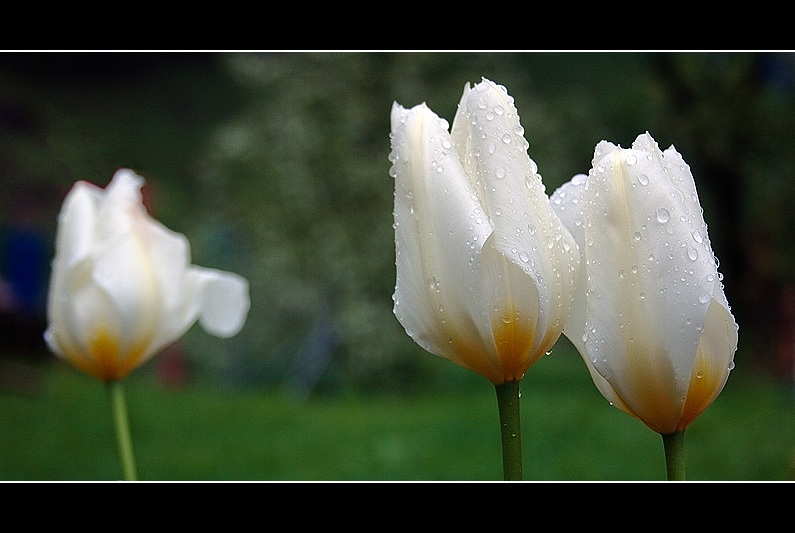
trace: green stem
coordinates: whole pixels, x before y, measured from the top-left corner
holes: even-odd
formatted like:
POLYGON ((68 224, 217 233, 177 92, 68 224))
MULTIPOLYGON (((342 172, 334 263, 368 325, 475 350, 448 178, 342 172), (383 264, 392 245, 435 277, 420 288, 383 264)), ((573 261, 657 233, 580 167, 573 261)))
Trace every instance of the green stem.
POLYGON ((668 481, 686 481, 685 469, 685 455, 684 430, 669 434, 662 435, 665 453, 667 472, 668 481))
POLYGON ((501 433, 504 477, 505 481, 522 481, 522 453, 520 423, 520 381, 511 381, 495 386, 496 390, 499 413, 501 433))
POLYGON ((136 470, 128 419, 123 385, 121 381, 117 380, 107 382, 111 404, 112 414, 115 424, 118 449, 124 480, 129 481, 137 481, 136 470))

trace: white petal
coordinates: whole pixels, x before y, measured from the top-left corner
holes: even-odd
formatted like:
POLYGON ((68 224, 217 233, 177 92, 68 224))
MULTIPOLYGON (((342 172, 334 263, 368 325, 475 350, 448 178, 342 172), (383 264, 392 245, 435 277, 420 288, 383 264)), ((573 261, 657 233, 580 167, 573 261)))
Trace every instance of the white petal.
MULTIPOLYGON (((681 352, 681 345, 696 342, 698 332, 693 328, 689 339, 685 339, 679 325, 669 314, 682 309, 682 291, 670 286, 673 277, 680 275, 672 262, 670 242, 666 240, 671 216, 678 216, 676 205, 667 195, 670 183, 658 167, 641 168, 642 175, 633 171, 645 162, 640 152, 619 150, 611 152, 596 164, 595 173, 584 192, 585 246, 589 266, 586 309, 586 352, 596 368, 632 406, 641 404, 648 387, 675 392, 664 400, 685 396, 674 391, 685 388, 686 382, 676 381, 676 368, 672 365, 671 352, 681 352), (649 183, 641 185, 637 176, 648 175, 649 183), (667 214, 663 222, 658 222, 658 212, 667 214), (644 371, 643 379, 639 376, 641 365, 644 371)), ((686 351, 694 353, 695 345, 686 351)))
MULTIPOLYGON (((90 285, 99 289, 112 304, 112 308, 104 309, 102 320, 106 321, 111 330, 119 339, 122 347, 127 348, 146 339, 153 339, 163 320, 159 297, 159 289, 150 256, 140 240, 133 234, 128 234, 126 238, 119 236, 102 249, 97 251, 92 267, 92 276, 90 285)), ((93 312, 98 313, 101 308, 98 301, 93 312)))
MULTIPOLYGON (((535 263, 544 261, 552 247, 545 239, 555 239, 558 246, 561 238, 559 223, 548 204, 544 186, 536 166, 527 153, 527 144, 513 100, 501 87, 488 80, 483 80, 466 94, 461 104, 466 110, 465 116, 458 114, 453 126, 459 145, 465 137, 466 145, 457 149, 472 186, 476 189, 495 232, 495 244, 507 257, 522 269, 530 262, 519 258, 521 253, 527 254, 535 263), (467 129, 467 136, 455 131, 467 129)), ((530 276, 538 278, 532 268, 530 276)))
POLYGON ((236 335, 243 327, 250 307, 249 290, 249 285, 247 280, 238 274, 211 269, 193 266, 188 273, 185 300, 188 306, 192 306, 194 301, 198 303, 198 315, 201 326, 209 333, 216 336, 226 338, 236 335))
POLYGON ((705 319, 704 330, 699 342, 694 366, 691 377, 684 410, 680 419, 678 429, 684 429, 705 409, 712 403, 722 390, 733 367, 733 357, 737 348, 738 336, 737 325, 729 310, 713 299, 710 305, 705 319))
POLYGON ((464 165, 471 184, 477 191, 494 229, 493 241, 495 248, 530 277, 540 298, 536 310, 538 331, 545 332, 564 322, 573 293, 579 257, 574 240, 555 214, 551 207, 535 163, 526 152, 528 146, 513 99, 503 87, 486 79, 464 94, 453 127, 458 153, 464 165))
POLYGON ((572 302, 564 333, 581 353, 585 353, 583 336, 585 321, 586 294, 585 289, 587 276, 586 272, 585 243, 584 225, 582 208, 584 204, 582 197, 587 178, 586 174, 578 174, 558 188, 550 198, 550 204, 563 225, 567 228, 581 254, 577 279, 575 285, 583 290, 576 290, 572 302))
POLYGON ((48 326, 44 336, 48 345, 53 352, 62 356, 67 352, 78 352, 77 348, 83 346, 79 333, 84 330, 84 323, 92 313, 80 312, 84 307, 85 296, 80 287, 90 281, 92 261, 91 254, 96 222, 96 214, 101 196, 101 190, 88 182, 77 182, 69 192, 64 200, 58 219, 55 256, 52 262, 47 308, 48 326), (78 292, 73 296, 72 291, 78 292))
MULTIPOLYGON (((573 299, 568 318, 564 330, 565 335, 582 356, 593 382, 605 399, 613 405, 631 414, 631 410, 627 407, 610 384, 596 369, 592 360, 586 354, 585 341, 588 337, 585 329, 586 319, 586 290, 588 272, 586 268, 587 256, 581 252, 579 273, 576 284, 578 288, 573 299)), ((556 190, 550 198, 550 203, 561 221, 567 228, 577 244, 578 250, 585 253, 585 235, 582 208, 584 204, 582 200, 583 190, 586 186, 587 174, 577 174, 569 181, 565 183, 556 190)))
POLYGON ((394 313, 410 336, 423 348, 440 356, 449 351, 447 331, 452 327, 464 338, 477 339, 477 328, 471 323, 473 299, 469 293, 475 256, 479 253, 492 231, 491 225, 455 154, 445 122, 423 104, 407 110, 395 103, 391 113, 393 174, 395 178, 395 226, 397 279, 394 297, 394 313))
POLYGON ((66 269, 86 258, 90 253, 94 238, 98 206, 101 196, 101 190, 92 184, 80 181, 74 184, 64 200, 58 219, 58 226, 56 240, 56 254, 59 259, 59 267, 66 269))

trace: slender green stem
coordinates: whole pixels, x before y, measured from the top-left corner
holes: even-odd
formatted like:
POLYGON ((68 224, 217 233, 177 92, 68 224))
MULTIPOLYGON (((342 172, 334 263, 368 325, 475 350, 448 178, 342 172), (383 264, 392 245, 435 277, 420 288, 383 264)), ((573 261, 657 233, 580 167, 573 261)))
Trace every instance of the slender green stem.
POLYGON ((520 381, 511 381, 495 386, 496 390, 499 413, 501 433, 504 477, 505 481, 522 481, 522 452, 520 422, 520 381))
POLYGON ((129 426, 123 383, 118 380, 114 380, 107 383, 111 403, 112 415, 114 420, 116 432, 118 449, 124 480, 129 481, 136 481, 137 477, 131 437, 129 426))
POLYGON ((686 481, 684 430, 669 434, 662 435, 665 453, 667 472, 667 477, 669 481, 686 481))

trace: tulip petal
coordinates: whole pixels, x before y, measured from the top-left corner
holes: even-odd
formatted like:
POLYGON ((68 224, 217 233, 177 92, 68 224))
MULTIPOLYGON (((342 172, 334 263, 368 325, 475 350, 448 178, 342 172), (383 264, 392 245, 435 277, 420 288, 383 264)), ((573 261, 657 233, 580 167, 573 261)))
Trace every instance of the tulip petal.
POLYGON ((662 153, 649 133, 638 136, 631 149, 623 149, 605 140, 597 145, 589 177, 577 176, 554 193, 550 202, 578 242, 585 264, 585 286, 581 286, 574 300, 565 334, 580 351, 599 390, 608 400, 662 434, 686 427, 721 391, 736 345, 736 326, 725 297, 690 169, 672 146, 662 153))
POLYGON ((475 299, 470 295, 473 263, 492 231, 491 225, 454 152, 446 122, 423 104, 408 110, 395 103, 392 109, 392 173, 395 178, 395 196, 394 221, 396 245, 396 284, 394 296, 394 313, 407 332, 421 347, 437 355, 459 359, 449 345, 450 339, 457 339, 472 352, 479 347, 479 325, 469 317, 480 315, 480 309, 473 309, 475 299))
POLYGON ((714 401, 723 388, 733 367, 733 358, 738 342, 738 332, 737 325, 730 311, 716 299, 712 299, 705 318, 704 329, 697 350, 684 407, 677 430, 684 430, 714 401))
POLYGON ((242 328, 250 308, 249 289, 248 281, 238 274, 213 269, 193 266, 188 273, 185 302, 197 302, 198 318, 201 325, 207 332, 215 336, 226 338, 236 335, 242 328))
MULTIPOLYGON (((568 228, 577 245, 578 250, 585 251, 585 224, 582 217, 582 194, 586 184, 587 176, 583 174, 578 174, 558 188, 550 198, 550 203, 563 224, 568 228)), ((586 290, 577 290, 574 296, 564 330, 564 334, 581 354, 586 354, 585 341, 588 335, 584 335, 586 319, 586 290)), ((585 363, 594 384, 607 401, 626 412, 632 413, 607 380, 598 372, 590 358, 582 357, 585 363)), ((586 287, 587 279, 586 258, 582 255, 576 283, 577 287, 586 287)))
MULTIPOLYGON (((528 146, 513 99, 503 87, 485 79, 471 90, 465 92, 453 125, 452 135, 468 176, 478 176, 470 185, 476 189, 494 229, 494 245, 510 260, 529 274, 541 294, 562 291, 566 308, 573 294, 573 284, 569 278, 577 268, 579 257, 574 241, 551 208, 536 164, 527 153, 528 146), (556 284, 554 290, 548 284, 556 284)), ((548 309, 543 314, 546 319, 552 318, 548 309)), ((544 330, 548 324, 543 323, 538 326, 544 330)))
POLYGON ((80 181, 75 183, 64 201, 58 220, 58 234, 56 240, 56 248, 61 252, 58 259, 64 268, 70 268, 90 255, 90 251, 94 240, 94 230, 101 190, 97 187, 89 183, 80 181))
POLYGON ((465 88, 453 125, 452 138, 471 185, 477 192, 494 230, 489 243, 527 276, 515 276, 508 289, 500 289, 504 293, 524 293, 514 298, 516 313, 530 321, 532 331, 545 332, 537 336, 531 349, 533 358, 547 351, 559 336, 574 292, 574 273, 578 270, 579 257, 574 240, 550 207, 537 166, 527 153, 528 146, 513 99, 502 86, 485 79, 471 89, 465 88), (554 301, 548 298, 549 294, 560 295, 554 301))
MULTIPOLYGON (((550 204, 563 225, 568 229, 576 244, 578 250, 585 251, 585 237, 584 224, 582 216, 582 195, 586 182, 587 176, 583 174, 578 174, 558 188, 550 198, 550 204)), ((577 290, 574 295, 564 330, 570 340, 580 352, 584 354, 584 342, 582 338, 585 322, 586 290, 577 290)), ((576 283, 576 287, 585 287, 587 278, 585 264, 579 269, 576 283)), ((584 258, 580 257, 584 264, 584 258)))

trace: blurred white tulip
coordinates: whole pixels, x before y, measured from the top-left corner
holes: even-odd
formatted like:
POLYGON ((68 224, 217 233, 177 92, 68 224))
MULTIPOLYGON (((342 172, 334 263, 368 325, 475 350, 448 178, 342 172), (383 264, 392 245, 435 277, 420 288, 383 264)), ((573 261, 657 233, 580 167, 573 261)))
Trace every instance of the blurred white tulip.
POLYGON ((552 194, 551 204, 579 244, 582 261, 577 294, 564 333, 580 352, 598 389, 610 402, 662 435, 683 431, 717 398, 728 378, 737 346, 738 329, 725 295, 690 168, 672 146, 663 152, 649 133, 639 135, 629 150, 604 141, 597 144, 589 176, 577 175, 552 194))
POLYGON ((495 385, 521 380, 528 368, 552 348, 562 332, 574 292, 579 256, 574 240, 553 211, 535 164, 527 154, 528 145, 512 98, 503 87, 485 79, 473 87, 466 86, 450 131, 448 123, 422 104, 407 110, 395 102, 391 111, 392 175, 395 179, 394 220, 396 247, 396 285, 394 295, 394 313, 410 337, 426 350, 483 375, 495 385))
POLYGON ((237 334, 245 322, 250 305, 248 281, 237 274, 190 265, 189 243, 184 235, 173 232, 148 215, 142 201, 141 190, 145 180, 130 170, 120 169, 105 190, 86 182, 77 182, 65 198, 59 218, 48 300, 48 323, 45 339, 52 351, 78 368, 103 381, 119 380, 180 337, 198 320, 207 332, 220 337, 229 337, 237 334))

